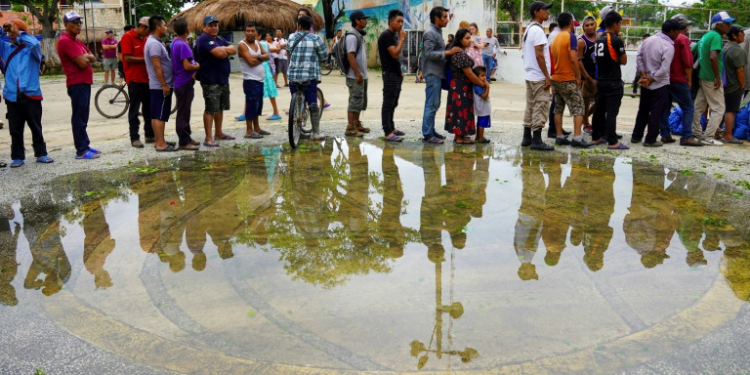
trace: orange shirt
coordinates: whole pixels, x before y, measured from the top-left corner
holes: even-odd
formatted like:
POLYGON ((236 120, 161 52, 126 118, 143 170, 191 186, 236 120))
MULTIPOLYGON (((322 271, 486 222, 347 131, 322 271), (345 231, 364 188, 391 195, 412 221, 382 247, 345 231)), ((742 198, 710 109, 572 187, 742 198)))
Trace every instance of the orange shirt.
MULTIPOLYGON (((551 79, 558 82, 575 81, 575 71, 573 68, 573 61, 571 60, 569 51, 573 50, 577 51, 577 40, 575 35, 565 31, 561 31, 555 38, 550 46, 550 50, 554 64, 553 72, 551 79)), ((575 62, 577 63, 577 58, 575 62)))

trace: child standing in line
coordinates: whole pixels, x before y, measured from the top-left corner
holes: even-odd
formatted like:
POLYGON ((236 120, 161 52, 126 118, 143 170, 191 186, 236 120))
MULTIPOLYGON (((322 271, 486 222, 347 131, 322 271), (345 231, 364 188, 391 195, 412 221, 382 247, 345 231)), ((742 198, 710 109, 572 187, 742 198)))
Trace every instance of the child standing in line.
MULTIPOLYGON (((489 93, 490 89, 489 85, 485 88, 480 86, 474 85, 475 96, 474 97, 474 111, 477 118, 477 132, 476 143, 486 144, 491 142, 483 136, 485 128, 490 128, 491 124, 491 105, 489 97, 489 93)), ((482 81, 486 81, 487 71, 486 67, 482 66, 475 66, 473 69, 475 75, 482 81)))

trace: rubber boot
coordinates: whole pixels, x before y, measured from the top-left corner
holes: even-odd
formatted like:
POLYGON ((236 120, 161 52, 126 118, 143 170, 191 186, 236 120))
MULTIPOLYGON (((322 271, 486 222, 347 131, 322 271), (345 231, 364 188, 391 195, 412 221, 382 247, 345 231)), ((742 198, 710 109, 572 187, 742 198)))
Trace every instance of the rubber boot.
POLYGON ((522 143, 521 142, 522 147, 526 147, 531 145, 532 143, 532 136, 531 129, 527 127, 524 127, 524 131, 522 143))
POLYGON ((538 130, 533 132, 533 138, 531 146, 531 149, 536 150, 546 151, 550 151, 554 150, 554 146, 548 145, 542 141, 541 130, 538 130))
POLYGON ((345 133, 346 136, 361 137, 365 134, 357 130, 356 125, 352 124, 348 124, 345 133))
POLYGON ((362 121, 357 121, 356 126, 357 131, 358 131, 362 133, 368 133, 370 132, 370 128, 364 127, 361 122, 362 121))
POLYGON ((325 140, 325 136, 320 130, 320 110, 317 108, 309 108, 311 124, 312 126, 312 141, 318 141, 325 140))

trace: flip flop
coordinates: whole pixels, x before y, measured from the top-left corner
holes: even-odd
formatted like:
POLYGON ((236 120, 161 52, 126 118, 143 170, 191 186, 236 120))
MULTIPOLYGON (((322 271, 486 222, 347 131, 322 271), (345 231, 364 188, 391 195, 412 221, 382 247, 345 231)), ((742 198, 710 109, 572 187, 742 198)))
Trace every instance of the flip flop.
POLYGON ((218 143, 214 142, 203 142, 203 145, 207 147, 212 147, 212 148, 216 147, 220 147, 220 145, 218 143))
POLYGON ((168 144, 167 147, 166 147, 162 149, 156 148, 154 149, 158 152, 174 152, 178 149, 173 146, 168 144))
POLYGON ((198 149, 199 151, 200 147, 195 145, 189 144, 188 145, 182 146, 179 147, 179 151, 180 150, 197 151, 198 149))
POLYGON ((220 140, 235 140, 236 138, 232 136, 225 134, 221 137, 218 137, 215 139, 220 140))
POLYGON ((244 138, 251 139, 259 139, 263 138, 263 135, 259 133, 255 132, 250 135, 245 135, 244 138))
POLYGON ((405 133, 399 130, 397 130, 392 134, 396 134, 395 135, 400 137, 405 135, 405 133))
POLYGON ((608 149, 613 150, 626 150, 630 148, 625 144, 623 143, 619 143, 619 145, 612 147, 614 146, 608 146, 608 149))
POLYGON ((482 140, 476 140, 475 143, 482 144, 487 144, 492 142, 488 139, 484 139, 482 140))
POLYGON ((423 139, 423 143, 436 144, 443 144, 444 142, 436 137, 432 137, 428 139, 423 139))
POLYGON ((24 165, 24 161, 19 159, 16 159, 15 161, 14 159, 10 165, 11 168, 16 168, 20 167, 24 165))
POLYGON ((271 135, 271 133, 267 131, 261 129, 259 132, 260 134, 265 136, 266 135, 271 135))
POLYGON ((390 136, 383 138, 386 140, 384 141, 395 142, 402 142, 402 139, 400 138, 396 135, 392 133, 390 136))
POLYGON ((46 164, 53 163, 54 161, 51 157, 44 155, 46 156, 39 157, 36 161, 37 163, 41 163, 46 164))
POLYGON ((323 107, 323 109, 326 109, 330 107, 331 105, 330 103, 326 103, 323 107))

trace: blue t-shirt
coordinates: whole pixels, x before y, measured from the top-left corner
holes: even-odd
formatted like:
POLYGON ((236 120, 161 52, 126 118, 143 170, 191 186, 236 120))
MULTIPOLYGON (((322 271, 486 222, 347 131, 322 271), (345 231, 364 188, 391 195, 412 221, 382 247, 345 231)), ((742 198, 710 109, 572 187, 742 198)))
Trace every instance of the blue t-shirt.
POLYGON ((197 47, 197 57, 201 67, 198 74, 198 80, 203 84, 228 84, 229 75, 231 70, 229 58, 223 59, 218 59, 211 54, 211 50, 217 47, 224 47, 230 45, 223 37, 219 36, 214 38, 205 33, 198 38, 197 47))

